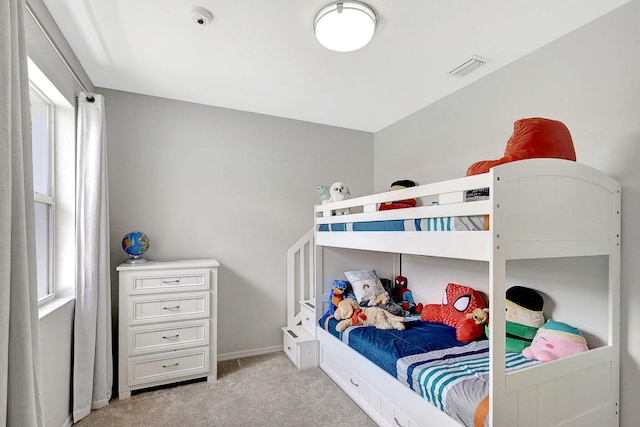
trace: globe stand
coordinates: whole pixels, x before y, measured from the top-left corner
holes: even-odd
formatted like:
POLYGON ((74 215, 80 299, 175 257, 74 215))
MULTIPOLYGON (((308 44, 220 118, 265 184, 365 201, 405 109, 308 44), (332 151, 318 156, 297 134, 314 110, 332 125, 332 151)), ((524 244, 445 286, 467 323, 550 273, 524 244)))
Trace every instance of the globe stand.
POLYGON ((139 264, 147 262, 148 261, 144 258, 137 256, 132 256, 127 260, 126 259, 125 263, 134 264, 139 264))

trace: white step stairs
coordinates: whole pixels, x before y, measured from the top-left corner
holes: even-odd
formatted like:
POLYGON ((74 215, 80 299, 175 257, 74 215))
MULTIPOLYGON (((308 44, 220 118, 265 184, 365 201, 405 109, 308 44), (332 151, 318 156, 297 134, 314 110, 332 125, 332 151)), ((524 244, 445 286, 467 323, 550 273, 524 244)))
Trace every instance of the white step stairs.
POLYGON ((283 335, 283 350, 295 365, 300 369, 316 366, 315 308, 315 253, 314 228, 308 231, 287 250, 287 326, 282 327, 283 335))

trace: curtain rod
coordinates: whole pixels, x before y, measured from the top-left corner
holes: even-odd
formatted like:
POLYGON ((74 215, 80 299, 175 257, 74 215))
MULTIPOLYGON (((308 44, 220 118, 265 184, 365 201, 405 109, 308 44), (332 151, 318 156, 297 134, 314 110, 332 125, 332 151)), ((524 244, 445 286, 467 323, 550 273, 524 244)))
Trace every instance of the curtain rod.
POLYGON ((92 103, 96 100, 90 93, 76 72, 72 67, 60 49, 33 10, 29 4, 25 2, 26 9, 35 22, 36 24, 61 60, 67 69, 71 74, 78 84, 87 95, 86 100, 92 103))

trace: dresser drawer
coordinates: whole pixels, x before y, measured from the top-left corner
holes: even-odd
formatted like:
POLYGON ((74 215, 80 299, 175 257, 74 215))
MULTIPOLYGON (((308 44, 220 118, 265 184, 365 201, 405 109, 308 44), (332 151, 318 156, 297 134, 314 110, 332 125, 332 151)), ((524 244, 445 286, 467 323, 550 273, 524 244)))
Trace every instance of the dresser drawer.
POLYGON ((132 274, 129 285, 130 286, 129 293, 134 294, 156 292, 195 291, 204 290, 208 290, 210 286, 210 274, 208 270, 199 270, 169 270, 158 272, 143 272, 132 274))
POLYGON ((200 373, 207 375, 209 368, 209 347, 203 347, 194 349, 178 351, 147 356, 134 357, 129 359, 129 385, 133 386, 147 383, 158 382, 173 378, 199 374, 200 373))
POLYGON ((129 355, 138 355, 151 352, 159 352, 171 350, 181 349, 189 347, 201 346, 209 344, 209 319, 203 319, 196 321, 158 324, 129 328, 129 355))
POLYGON ((207 317, 210 315, 209 292, 199 292, 197 293, 186 293, 136 296, 130 298, 130 310, 129 314, 130 324, 133 325, 151 322, 182 320, 187 320, 196 318, 207 317))

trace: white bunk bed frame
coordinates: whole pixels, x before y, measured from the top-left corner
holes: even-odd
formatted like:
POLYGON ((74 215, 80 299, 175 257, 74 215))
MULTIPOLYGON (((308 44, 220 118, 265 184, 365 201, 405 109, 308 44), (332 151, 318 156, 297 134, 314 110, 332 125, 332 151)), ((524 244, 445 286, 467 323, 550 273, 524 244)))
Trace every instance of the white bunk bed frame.
MULTIPOLYGON (((330 247, 382 252, 483 261, 489 264, 489 292, 491 327, 489 426, 555 425, 576 426, 618 426, 619 384, 620 323, 619 318, 620 278, 620 186, 616 181, 600 172, 582 164, 558 159, 531 159, 501 165, 484 174, 382 193, 316 206, 316 295, 324 299, 333 277, 324 277, 327 267, 323 261, 323 248, 330 247), (580 354, 505 374, 505 273, 507 260, 577 257, 608 256, 607 327, 603 345, 580 354), (412 232, 318 232, 319 224, 469 215, 490 215, 490 231, 412 232), (379 203, 410 198, 437 200, 440 204, 388 211, 377 211, 379 203), (489 200, 464 202, 465 191, 479 188, 490 188, 489 200), (351 214, 331 216, 335 209, 351 208, 351 214)), ((457 426, 461 425, 343 343, 317 326, 318 364, 339 385, 380 425, 399 426, 457 426)), ((323 315, 322 304, 318 301, 317 320, 323 315)))

